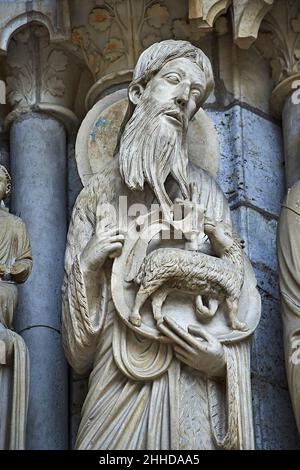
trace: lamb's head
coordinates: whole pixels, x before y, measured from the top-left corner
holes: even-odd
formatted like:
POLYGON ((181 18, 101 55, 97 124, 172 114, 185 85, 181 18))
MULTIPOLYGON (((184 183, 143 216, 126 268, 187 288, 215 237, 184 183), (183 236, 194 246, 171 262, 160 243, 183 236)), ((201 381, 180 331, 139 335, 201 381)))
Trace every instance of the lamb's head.
POLYGON ((235 236, 230 225, 227 224, 222 221, 214 221, 210 219, 206 218, 204 224, 204 232, 208 237, 215 253, 219 257, 221 257, 232 248, 233 244, 236 242, 235 236))

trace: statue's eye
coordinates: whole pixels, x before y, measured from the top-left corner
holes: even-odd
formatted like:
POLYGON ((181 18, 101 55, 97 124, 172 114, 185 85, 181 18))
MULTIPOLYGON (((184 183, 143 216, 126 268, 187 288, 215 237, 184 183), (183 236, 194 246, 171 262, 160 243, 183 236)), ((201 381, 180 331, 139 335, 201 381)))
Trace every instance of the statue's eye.
POLYGON ((176 84, 180 82, 180 77, 176 74, 168 74, 165 78, 171 83, 172 83, 176 84))

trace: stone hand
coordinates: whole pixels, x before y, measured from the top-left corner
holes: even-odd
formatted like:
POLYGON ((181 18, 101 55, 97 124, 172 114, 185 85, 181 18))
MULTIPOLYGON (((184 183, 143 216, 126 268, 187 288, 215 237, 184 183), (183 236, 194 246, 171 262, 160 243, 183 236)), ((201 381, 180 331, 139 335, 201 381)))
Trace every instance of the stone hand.
POLYGON ((194 201, 179 199, 178 197, 174 202, 174 208, 176 211, 176 206, 181 209, 182 212, 183 210, 183 216, 182 220, 189 218, 187 217, 193 215, 196 222, 199 219, 203 219, 204 215, 204 210, 203 206, 194 201))
POLYGON ((18 274, 22 273, 22 272, 24 269, 24 267, 22 263, 14 263, 10 270, 10 274, 14 276, 14 275, 18 275, 18 274))
POLYGON ((116 228, 101 232, 96 230, 95 234, 87 244, 82 253, 80 259, 81 265, 84 271, 98 271, 104 264, 108 256, 109 257, 113 258, 120 255, 122 250, 125 237, 124 233, 116 228))
POLYGON ((215 377, 223 377, 225 373, 226 363, 223 347, 219 341, 200 326, 192 325, 188 326, 188 332, 182 328, 172 319, 166 316, 164 318, 164 322, 158 326, 158 327, 163 334, 172 340, 176 357, 182 362, 191 367, 204 373, 208 376, 215 377))

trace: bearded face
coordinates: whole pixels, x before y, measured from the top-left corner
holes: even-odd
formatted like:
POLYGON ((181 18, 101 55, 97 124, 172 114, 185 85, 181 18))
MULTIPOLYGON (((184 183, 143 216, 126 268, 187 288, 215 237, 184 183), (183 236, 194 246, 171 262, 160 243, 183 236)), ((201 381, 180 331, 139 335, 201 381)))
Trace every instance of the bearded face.
POLYGON ((143 190, 145 180, 150 185, 163 208, 172 204, 166 192, 164 184, 167 177, 170 173, 179 186, 184 198, 189 196, 187 176, 187 165, 188 161, 187 146, 187 131, 189 121, 198 109, 200 105, 204 87, 200 69, 196 64, 185 58, 179 58, 169 62, 150 80, 137 103, 133 113, 125 128, 121 138, 119 152, 120 172, 127 186, 132 190, 143 190))
POLYGON ((171 204, 163 184, 170 173, 178 183, 182 192, 186 198, 188 192, 187 185, 187 147, 186 142, 187 122, 183 121, 175 125, 162 119, 167 113, 176 115, 177 111, 174 106, 166 106, 156 102, 149 96, 145 96, 143 100, 137 105, 133 114, 126 126, 121 139, 119 157, 121 174, 127 185, 131 190, 143 190, 144 182, 147 181, 161 203, 171 204))

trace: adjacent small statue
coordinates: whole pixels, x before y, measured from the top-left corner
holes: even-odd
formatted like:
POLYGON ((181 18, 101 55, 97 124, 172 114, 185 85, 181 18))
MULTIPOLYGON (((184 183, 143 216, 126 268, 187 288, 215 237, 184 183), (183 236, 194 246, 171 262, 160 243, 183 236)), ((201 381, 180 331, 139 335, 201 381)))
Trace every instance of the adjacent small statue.
POLYGON ((224 195, 212 176, 189 160, 187 133, 189 124, 213 89, 214 81, 210 61, 202 51, 186 41, 167 40, 152 45, 142 53, 136 65, 128 91, 128 109, 121 127, 114 158, 104 161, 101 171, 93 176, 77 198, 69 229, 65 260, 65 277, 63 287, 63 316, 62 329, 64 349, 69 362, 77 373, 90 373, 89 388, 83 408, 76 446, 81 449, 252 449, 254 445, 251 398, 249 337, 256 327, 260 316, 260 301, 252 268, 233 232, 230 211, 224 195), (128 208, 143 207, 144 213, 134 215, 119 202, 125 198, 128 208), (195 224, 187 224, 189 211, 194 213, 195 224), (182 219, 174 213, 177 204, 183 211, 182 219), (170 238, 164 237, 164 231, 170 229, 170 238), (152 297, 152 304, 146 299, 152 297))
POLYGON ((1 392, 0 405, 0 449, 20 450, 25 449, 25 437, 28 400, 29 372, 29 360, 27 348, 22 338, 12 330, 13 319, 17 304, 18 295, 17 284, 25 282, 31 270, 32 264, 31 250, 25 225, 20 218, 8 213, 3 202, 9 194, 11 186, 10 176, 5 167, 0 164, 0 199, 1 203, 0 212, 0 388, 1 392))

